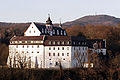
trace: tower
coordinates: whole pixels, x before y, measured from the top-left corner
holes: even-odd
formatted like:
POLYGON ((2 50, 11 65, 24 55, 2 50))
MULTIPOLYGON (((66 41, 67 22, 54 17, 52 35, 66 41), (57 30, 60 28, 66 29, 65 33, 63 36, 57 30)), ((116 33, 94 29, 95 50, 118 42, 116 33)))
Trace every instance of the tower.
POLYGON ((52 26, 53 25, 51 19, 50 18, 50 14, 48 14, 48 20, 46 22, 46 26, 52 26))
POLYGON ((52 22, 50 18, 50 14, 48 14, 48 20, 46 22, 46 28, 48 33, 52 36, 52 32, 53 26, 52 22))

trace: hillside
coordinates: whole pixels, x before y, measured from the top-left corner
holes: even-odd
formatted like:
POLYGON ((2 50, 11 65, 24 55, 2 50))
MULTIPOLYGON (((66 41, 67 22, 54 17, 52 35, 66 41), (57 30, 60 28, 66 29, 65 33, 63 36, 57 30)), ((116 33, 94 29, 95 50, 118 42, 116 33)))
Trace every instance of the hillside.
POLYGON ((89 24, 96 25, 105 25, 110 26, 108 25, 113 26, 115 26, 119 24, 120 22, 120 18, 112 17, 114 16, 104 15, 93 15, 91 16, 85 16, 76 20, 64 23, 63 25, 68 27, 71 26, 76 25, 80 25, 84 26, 89 24))
MULTIPOLYGON (((110 26, 108 25, 113 26, 115 26, 119 24, 120 24, 120 18, 112 17, 114 16, 104 15, 88 15, 90 16, 85 16, 81 18, 77 19, 73 21, 63 23, 63 26, 68 27, 76 25, 79 25, 84 26, 89 24, 96 25, 103 25, 110 26)), ((16 26, 21 25, 23 26, 23 25, 27 26, 25 25, 29 23, 12 23, 0 22, 0 27, 5 27, 15 26, 18 25, 16 26)), ((57 25, 59 24, 54 24, 57 25)), ((43 24, 42 22, 41 24, 43 24)))

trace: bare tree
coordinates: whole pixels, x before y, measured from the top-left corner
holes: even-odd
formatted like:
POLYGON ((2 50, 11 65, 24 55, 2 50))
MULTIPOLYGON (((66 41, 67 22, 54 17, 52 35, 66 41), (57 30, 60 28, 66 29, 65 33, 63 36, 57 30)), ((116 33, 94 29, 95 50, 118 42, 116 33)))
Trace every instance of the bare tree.
POLYGON ((72 58, 74 62, 75 61, 76 62, 75 66, 78 67, 83 67, 85 62, 84 63, 85 59, 84 59, 85 57, 82 52, 81 54, 77 49, 72 58))
POLYGON ((23 69, 27 66, 27 62, 26 57, 27 56, 23 55, 18 54, 17 56, 18 68, 19 66, 22 70, 23 69))

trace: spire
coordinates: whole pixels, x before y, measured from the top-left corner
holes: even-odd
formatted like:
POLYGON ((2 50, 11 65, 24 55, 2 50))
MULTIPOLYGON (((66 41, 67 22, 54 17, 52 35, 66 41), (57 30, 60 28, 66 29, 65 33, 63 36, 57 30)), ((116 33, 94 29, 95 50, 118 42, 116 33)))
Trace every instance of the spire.
POLYGON ((60 20, 59 27, 62 27, 61 21, 61 17, 60 20))
POLYGON ((50 18, 50 14, 48 14, 48 20, 46 22, 47 25, 52 25, 52 22, 50 18))

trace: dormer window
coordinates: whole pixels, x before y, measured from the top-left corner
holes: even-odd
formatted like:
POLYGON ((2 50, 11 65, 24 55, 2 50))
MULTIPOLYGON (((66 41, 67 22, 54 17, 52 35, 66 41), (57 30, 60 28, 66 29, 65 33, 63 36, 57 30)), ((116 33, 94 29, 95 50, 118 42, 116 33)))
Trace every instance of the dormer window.
POLYGON ((59 35, 59 30, 57 30, 57 35, 59 35))
POLYGON ((28 32, 31 33, 31 31, 28 32))
POLYGON ((47 33, 47 29, 45 29, 45 33, 47 33))
POLYGON ((84 42, 82 42, 82 45, 84 45, 84 42))
POLYGON ((44 29, 42 27, 42 33, 44 33, 44 29))
POLYGON ((75 45, 75 42, 72 43, 75 45))
POLYGON ((53 34, 55 34, 55 30, 53 28, 53 34))
POLYGON ((66 35, 66 32, 64 30, 64 35, 66 35))
POLYGON ((61 31, 61 35, 64 35, 62 33, 62 29, 61 31))

